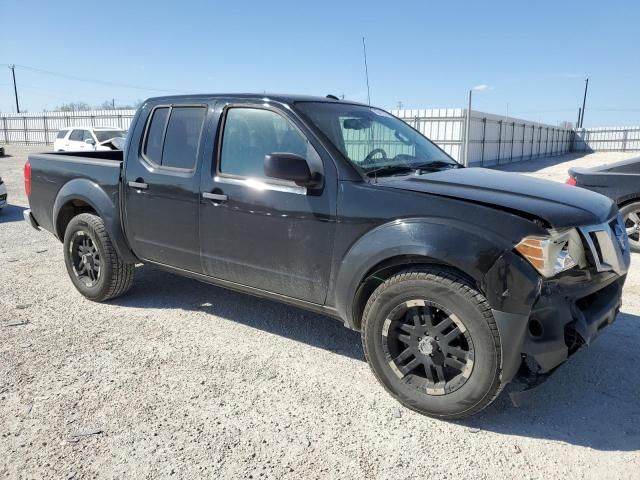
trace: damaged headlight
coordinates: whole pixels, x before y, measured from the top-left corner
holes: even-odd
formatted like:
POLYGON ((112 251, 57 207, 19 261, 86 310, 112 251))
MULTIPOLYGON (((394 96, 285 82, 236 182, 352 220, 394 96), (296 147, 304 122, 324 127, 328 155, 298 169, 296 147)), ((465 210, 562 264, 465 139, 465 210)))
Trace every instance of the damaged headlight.
POLYGON ((569 229, 560 231, 549 231, 549 236, 529 236, 524 238, 515 246, 515 250, 521 254, 541 275, 548 278, 579 265, 583 266, 585 263, 584 251, 582 245, 580 235, 576 229, 569 229))

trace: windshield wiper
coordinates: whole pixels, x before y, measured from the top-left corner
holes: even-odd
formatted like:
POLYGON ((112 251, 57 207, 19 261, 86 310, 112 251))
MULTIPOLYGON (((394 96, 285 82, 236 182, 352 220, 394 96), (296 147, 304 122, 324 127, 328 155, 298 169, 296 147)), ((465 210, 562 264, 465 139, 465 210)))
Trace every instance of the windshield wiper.
POLYGON ((395 164, 388 164, 375 169, 367 171, 366 174, 368 176, 377 176, 381 174, 386 175, 390 175, 402 173, 409 173, 415 171, 416 169, 415 167, 404 164, 399 165, 395 164))
POLYGON ((457 168, 461 168, 460 164, 447 161, 437 160, 415 165, 412 165, 412 168, 416 170, 437 169, 442 167, 457 168))

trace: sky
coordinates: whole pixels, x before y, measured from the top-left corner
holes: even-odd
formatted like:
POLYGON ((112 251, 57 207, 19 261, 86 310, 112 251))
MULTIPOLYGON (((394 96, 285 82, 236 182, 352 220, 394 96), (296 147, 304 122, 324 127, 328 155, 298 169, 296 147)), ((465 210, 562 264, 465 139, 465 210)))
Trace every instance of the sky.
POLYGON ((472 109, 554 124, 575 120, 582 101, 586 76, 590 79, 584 126, 640 125, 640 55, 638 33, 640 2, 541 1, 388 1, 330 0, 208 1, 182 0, 178 2, 150 1, 0 0, 0 112, 15 112, 11 72, 6 65, 14 64, 21 109, 35 112, 72 102, 129 104, 151 96, 178 93, 265 92, 344 95, 346 99, 367 101, 362 37, 366 38, 371 104, 386 108, 465 108, 467 91, 475 86, 472 109))

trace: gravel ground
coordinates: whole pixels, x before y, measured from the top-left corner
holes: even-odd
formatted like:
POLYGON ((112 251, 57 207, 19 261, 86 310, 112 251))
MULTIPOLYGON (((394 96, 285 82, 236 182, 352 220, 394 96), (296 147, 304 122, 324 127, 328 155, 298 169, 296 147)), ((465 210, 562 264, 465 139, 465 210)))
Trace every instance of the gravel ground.
MULTIPOLYGON (((401 407, 379 386, 364 360, 359 335, 326 318, 272 302, 238 294, 145 267, 138 268, 135 286, 126 297, 101 305, 81 298, 66 276, 61 245, 47 232, 35 232, 22 221, 22 210, 27 204, 22 185, 22 168, 28 149, 8 146, 9 157, 0 159, 0 174, 8 185, 10 205, 0 216, 0 477, 7 478, 387 478, 570 478, 640 478, 640 362, 636 356, 640 342, 640 273, 632 267, 625 290, 622 315, 591 347, 578 353, 518 409, 504 395, 479 416, 456 423, 426 418, 401 407)), ((570 156, 526 164, 514 164, 510 169, 563 181, 569 164, 597 164, 618 159, 621 155, 595 154, 584 157, 570 156)))

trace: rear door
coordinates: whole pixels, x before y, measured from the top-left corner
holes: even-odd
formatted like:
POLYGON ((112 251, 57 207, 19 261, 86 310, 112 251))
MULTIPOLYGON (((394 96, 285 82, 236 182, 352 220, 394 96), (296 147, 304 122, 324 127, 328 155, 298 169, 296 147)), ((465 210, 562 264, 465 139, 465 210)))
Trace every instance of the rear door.
POLYGON ((68 137, 68 139, 65 143, 64 149, 67 151, 79 151, 83 150, 85 145, 83 141, 85 129, 73 129, 68 137))
POLYGON ((203 127, 208 105, 200 104, 169 104, 150 107, 146 123, 136 128, 131 145, 141 145, 137 148, 128 149, 124 185, 125 227, 130 244, 136 255, 143 260, 167 265, 194 272, 201 272, 199 241, 199 176, 202 152, 200 147, 204 133, 203 127))

